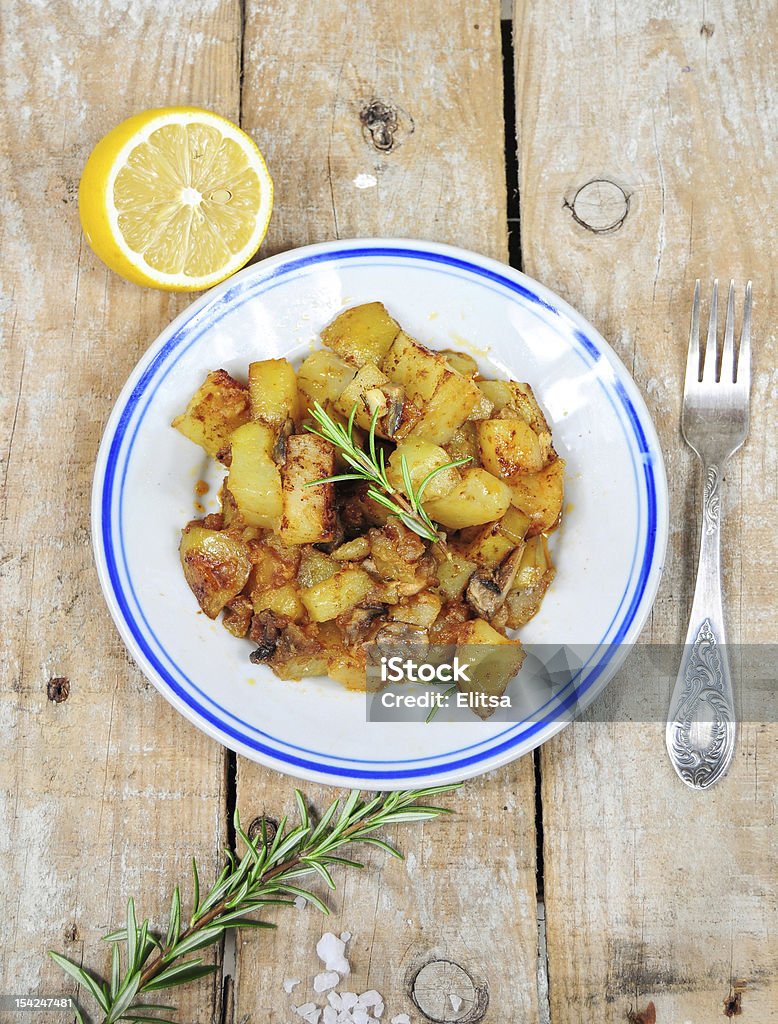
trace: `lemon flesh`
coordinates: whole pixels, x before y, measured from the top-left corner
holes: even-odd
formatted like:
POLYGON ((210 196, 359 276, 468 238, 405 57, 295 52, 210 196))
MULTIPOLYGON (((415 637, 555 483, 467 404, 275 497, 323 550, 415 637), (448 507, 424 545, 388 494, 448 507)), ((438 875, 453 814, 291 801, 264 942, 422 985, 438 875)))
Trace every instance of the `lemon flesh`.
POLYGON ((211 113, 190 108, 174 108, 137 115, 118 126, 96 146, 86 165, 79 190, 79 206, 84 233, 95 252, 112 269, 136 283, 174 290, 197 290, 211 286, 241 268, 257 250, 266 231, 272 207, 272 183, 264 161, 253 141, 232 123, 211 113))

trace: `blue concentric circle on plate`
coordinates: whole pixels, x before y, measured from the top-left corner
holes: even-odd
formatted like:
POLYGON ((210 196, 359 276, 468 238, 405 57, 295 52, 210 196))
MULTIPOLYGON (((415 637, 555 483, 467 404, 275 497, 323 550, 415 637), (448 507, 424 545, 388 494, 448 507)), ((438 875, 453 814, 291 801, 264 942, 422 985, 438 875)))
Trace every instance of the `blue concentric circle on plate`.
POLYGON ((667 491, 660 448, 647 410, 627 372, 598 333, 558 297, 519 273, 473 253, 425 242, 370 240, 321 244, 274 257, 244 271, 196 301, 155 342, 137 366, 119 398, 105 431, 96 467, 93 494, 93 539, 99 575, 108 606, 127 646, 146 675, 179 710, 211 736, 247 756, 291 774, 324 782, 392 788, 467 777, 503 764, 538 745, 569 721, 570 709, 584 707, 609 679, 645 621, 658 585, 667 539, 667 491), (168 386, 192 346, 205 343, 226 316, 248 303, 259 303, 277 288, 310 287, 321 275, 355 266, 373 270, 379 283, 383 271, 401 266, 477 286, 488 303, 490 293, 517 305, 546 325, 562 320, 583 373, 590 373, 599 402, 606 402, 623 435, 620 443, 628 449, 631 479, 626 483, 636 522, 629 566, 625 566, 623 589, 588 661, 566 688, 528 721, 511 724, 486 736, 477 733, 446 752, 413 757, 400 751, 371 757, 352 756, 291 736, 272 735, 257 719, 228 708, 170 652, 163 621, 156 621, 136 584, 144 569, 128 552, 126 537, 129 523, 128 476, 138 436, 163 387, 168 386))

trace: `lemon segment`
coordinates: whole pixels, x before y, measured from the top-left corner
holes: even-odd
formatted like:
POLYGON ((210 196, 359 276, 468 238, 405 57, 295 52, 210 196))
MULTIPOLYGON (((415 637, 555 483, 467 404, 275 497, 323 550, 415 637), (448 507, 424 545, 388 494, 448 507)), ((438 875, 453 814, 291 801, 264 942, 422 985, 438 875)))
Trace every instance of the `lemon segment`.
POLYGON ((272 208, 273 184, 260 151, 248 136, 226 119, 194 107, 146 111, 121 123, 98 143, 86 163, 79 189, 79 209, 83 230, 92 249, 113 270, 136 283, 169 290, 201 290, 219 282, 245 265, 258 248, 266 232, 272 208))

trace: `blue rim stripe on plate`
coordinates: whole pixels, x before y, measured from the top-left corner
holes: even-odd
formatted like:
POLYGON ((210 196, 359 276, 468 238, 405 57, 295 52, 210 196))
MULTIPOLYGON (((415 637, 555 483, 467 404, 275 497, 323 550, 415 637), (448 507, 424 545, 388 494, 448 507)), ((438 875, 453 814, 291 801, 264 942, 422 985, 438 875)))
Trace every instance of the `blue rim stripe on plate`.
MULTIPOLYGON (((381 771, 349 768, 285 753, 245 735, 199 704, 168 672, 148 644, 132 614, 120 581, 110 524, 116 473, 122 445, 129 423, 144 392, 172 350, 180 344, 181 337, 203 319, 211 327, 215 310, 229 305, 245 289, 245 285, 236 285, 197 311, 166 343, 139 378, 117 423, 109 450, 101 498, 101 535, 111 587, 126 626, 154 670, 178 697, 220 732, 274 760, 311 771, 344 777, 377 780, 397 780, 432 774, 447 774, 491 758, 517 745, 561 718, 565 711, 577 704, 606 668, 629 628, 642 601, 653 562, 657 535, 657 510, 656 487, 650 449, 638 415, 621 381, 613 380, 619 401, 626 413, 644 459, 643 471, 648 509, 646 547, 637 585, 617 635, 611 642, 597 665, 563 702, 555 707, 553 717, 540 719, 504 741, 492 745, 468 757, 456 758, 457 751, 435 756, 455 759, 442 764, 431 764, 428 756, 423 767, 381 771)), ((491 281, 559 316, 558 310, 524 285, 492 270, 450 255, 400 247, 377 246, 321 252, 280 264, 264 277, 251 280, 264 285, 316 263, 381 256, 442 264, 491 281)), ((603 353, 583 331, 576 330, 575 335, 592 360, 600 359, 603 353)), ((131 450, 131 444, 125 455, 122 477, 123 482, 131 450)), ((515 723, 513 729, 520 728, 523 723, 515 723)), ((360 762, 368 766, 378 762, 360 762)))

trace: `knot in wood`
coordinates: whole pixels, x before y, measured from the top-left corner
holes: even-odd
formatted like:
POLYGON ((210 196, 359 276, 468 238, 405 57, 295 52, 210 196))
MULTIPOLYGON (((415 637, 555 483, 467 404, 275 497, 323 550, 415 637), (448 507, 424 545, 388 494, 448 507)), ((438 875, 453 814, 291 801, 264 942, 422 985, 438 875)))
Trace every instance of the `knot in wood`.
POLYGON ((571 203, 567 203, 571 210, 574 220, 586 229, 595 233, 610 233, 620 229, 629 211, 629 196, 622 187, 607 179, 593 179, 579 188, 571 203))
POLYGON ((486 987, 477 985, 468 972, 457 963, 447 960, 433 960, 421 967, 411 983, 411 998, 419 1010, 428 1020, 441 1024, 477 1024, 485 1015, 488 1004, 488 991, 486 987))
POLYGON ((414 122, 410 115, 400 108, 375 98, 360 111, 360 118, 364 137, 380 152, 389 152, 402 143, 414 130, 414 122))
POLYGON ((47 696, 50 701, 57 703, 65 702, 68 699, 70 691, 70 682, 68 678, 64 677, 52 677, 47 684, 47 696))
POLYGON ((251 822, 247 831, 248 838, 253 842, 261 835, 263 822, 265 826, 266 842, 271 845, 276 835, 278 827, 278 822, 274 819, 262 816, 257 816, 251 822))

